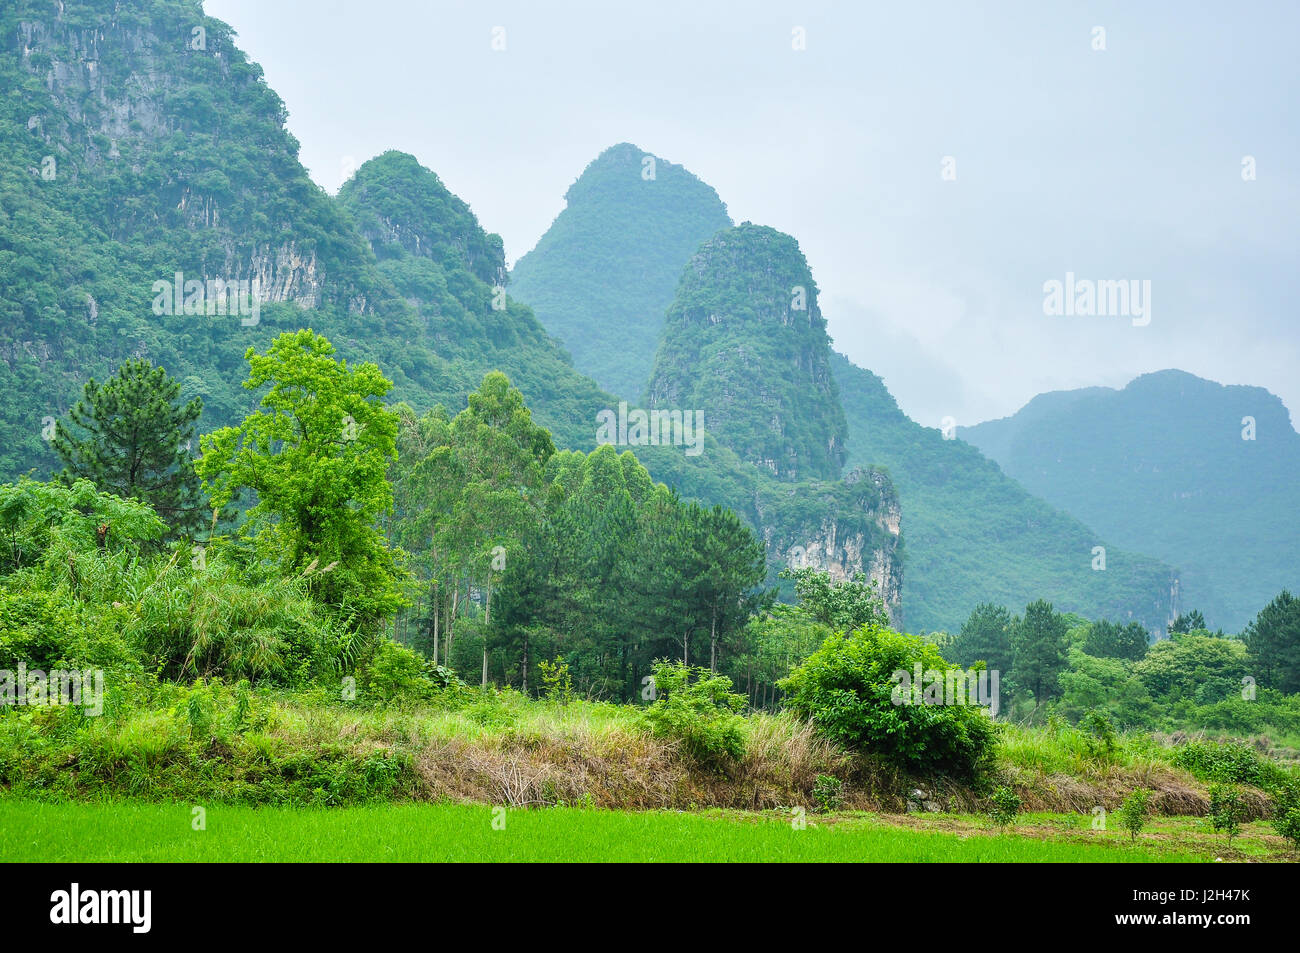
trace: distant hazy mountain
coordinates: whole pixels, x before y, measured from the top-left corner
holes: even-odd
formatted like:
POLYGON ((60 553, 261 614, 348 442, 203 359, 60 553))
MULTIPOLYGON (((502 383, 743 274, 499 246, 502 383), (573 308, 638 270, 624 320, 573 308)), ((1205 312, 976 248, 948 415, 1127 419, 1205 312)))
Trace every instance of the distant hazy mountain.
POLYGON ((968 443, 921 426, 903 414, 879 377, 836 354, 832 362, 849 427, 849 463, 871 462, 884 467, 895 482, 902 503, 906 582, 903 608, 911 625, 955 630, 976 602, 993 601, 1019 611, 1032 599, 1047 598, 1060 610, 1117 620, 1137 619, 1153 630, 1161 630, 1170 619, 1178 578, 1170 567, 1129 547, 1126 552, 1112 536, 1098 532, 1029 492, 968 443), (1094 569, 1094 548, 1105 547, 1105 570, 1094 569))
MULTIPOLYGON (((516 270, 511 292, 528 303, 574 353, 576 367, 599 376, 601 364, 581 343, 595 335, 645 367, 643 381, 651 377, 650 355, 657 354, 649 401, 703 408, 714 437, 727 449, 773 476, 803 481, 748 494, 771 521, 777 499, 799 530, 768 541, 775 556, 818 536, 809 556, 841 569, 845 548, 838 523, 810 533, 817 511, 801 500, 817 500, 828 516, 836 513, 835 495, 848 487, 887 483, 887 490, 841 514, 863 533, 867 526, 855 510, 889 521, 891 496, 902 506, 902 617, 912 629, 957 628, 975 604, 992 598, 1018 610, 1035 598, 1053 599, 1059 608, 1162 626, 1170 619, 1175 572, 1159 561, 1119 551, 1110 541, 1029 493, 973 448, 924 428, 903 415, 878 378, 829 352, 821 327, 815 285, 794 239, 750 224, 719 234, 711 211, 722 208, 713 190, 694 179, 675 196, 648 192, 639 170, 646 153, 624 144, 602 154, 582 176, 602 183, 599 196, 570 193, 570 206, 516 270), (610 241, 631 220, 638 235, 678 234, 680 257, 646 251, 640 239, 612 255, 610 241), (892 482, 875 469, 846 474, 856 484, 835 480, 844 459, 853 466, 887 466, 892 482), (638 302, 634 309, 619 311, 603 304, 607 293, 638 302), (813 311, 794 309, 794 287, 806 285, 813 311), (1107 546, 1107 571, 1092 570, 1093 546, 1107 546), (696 244, 688 246, 683 221, 695 221, 696 244), (570 339, 555 318, 560 304, 571 335, 570 339), (555 247, 565 248, 560 268, 555 247)), ((688 489, 704 478, 742 510, 744 494, 733 476, 651 453, 646 460, 656 476, 688 489)))
POLYGON ((579 367, 609 391, 633 402, 641 397, 652 369, 655 346, 643 347, 645 339, 656 343, 683 265, 705 239, 732 224, 725 207, 714 190, 682 167, 623 142, 606 150, 590 164, 565 195, 567 205, 532 251, 520 258, 512 272, 511 293, 532 307, 544 326, 565 343, 579 367))
POLYGON ((962 437, 977 446, 1033 492, 1080 519, 1117 544, 1153 554, 1181 569, 1183 608, 1200 608, 1211 626, 1237 631, 1283 588, 1300 589, 1300 440, 1280 399, 1262 387, 1224 386, 1175 369, 1140 376, 1121 390, 1099 387, 1040 395, 1011 417, 958 430, 962 437))

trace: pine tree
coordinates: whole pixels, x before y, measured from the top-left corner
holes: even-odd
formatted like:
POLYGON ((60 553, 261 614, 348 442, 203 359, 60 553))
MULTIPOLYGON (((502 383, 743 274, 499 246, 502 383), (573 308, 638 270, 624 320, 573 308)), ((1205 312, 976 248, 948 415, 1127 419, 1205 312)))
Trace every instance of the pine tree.
POLYGON ((1067 665, 1066 641, 1067 627, 1064 619, 1046 600, 1038 600, 1028 605, 1023 618, 1015 621, 1012 628, 1013 667, 1015 680, 1019 686, 1032 692, 1037 705, 1059 695, 1058 677, 1067 665))
POLYGON ((961 665, 968 666, 982 660, 990 671, 998 671, 1004 676, 1010 674, 1014 657, 1011 643, 1013 627, 1012 617, 1006 608, 992 603, 982 603, 974 608, 962 626, 958 635, 945 655, 951 661, 961 665))
POLYGON ((112 378, 102 385, 92 377, 85 386, 83 396, 70 411, 71 426, 60 420, 52 444, 63 462, 62 480, 89 479, 102 491, 149 504, 176 533, 201 525, 206 515, 192 456, 196 424, 203 410, 199 397, 180 405, 180 384, 146 359, 132 359, 124 363, 112 378))

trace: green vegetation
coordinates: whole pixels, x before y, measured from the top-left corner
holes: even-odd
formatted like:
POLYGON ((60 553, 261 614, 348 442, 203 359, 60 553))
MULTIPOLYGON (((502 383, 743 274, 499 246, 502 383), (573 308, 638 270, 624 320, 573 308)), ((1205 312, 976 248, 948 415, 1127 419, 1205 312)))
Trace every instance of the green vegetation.
POLYGON ((70 410, 71 426, 58 421, 52 445, 64 464, 63 478, 70 482, 81 478, 116 496, 145 502, 162 518, 179 530, 192 529, 203 521, 205 513, 200 501, 199 481, 191 454, 196 424, 202 412, 202 401, 197 398, 179 406, 180 384, 146 360, 134 359, 127 361, 109 381, 101 385, 92 378, 85 387, 82 399, 70 410))
POLYGON ((796 240, 773 229, 747 224, 721 232, 704 243, 686 265, 667 317, 647 392, 649 407, 705 409, 707 429, 742 459, 786 481, 838 478, 843 465, 846 424, 828 363, 830 352, 825 320, 818 306, 816 285, 796 240))
POLYGON ((1009 787, 1004 785, 997 788, 990 797, 990 817, 997 826, 1005 828, 1013 823, 1021 810, 1021 798, 1009 787))
POLYGON ((540 322, 570 350, 578 367, 611 393, 633 402, 641 397, 651 375, 656 344, 683 266, 705 240, 732 224, 716 191, 683 168, 625 142, 606 149, 586 169, 565 195, 566 206, 533 250, 519 259, 510 276, 513 294, 533 307, 540 322))
POLYGON ((1209 818, 1212 829, 1216 832, 1224 834, 1229 843, 1240 831, 1242 816, 1241 794, 1234 785, 1225 783, 1215 783, 1210 786, 1210 811, 1209 818))
MULTIPOLYGON (((1239 631, 1266 602, 1284 588, 1299 588, 1300 540, 1292 517, 1300 508, 1300 439, 1281 400, 1263 388, 1218 384, 1176 369, 1142 375, 1120 390, 1098 387, 1039 395, 1011 417, 960 429, 958 435, 977 447, 1030 492, 1077 519, 1120 548, 1146 553, 1178 568, 1181 600, 1202 610, 1205 616, 1192 628, 1222 627, 1239 631)), ((1161 620, 1143 618, 1149 627, 1161 620)))
POLYGON ((1144 789, 1139 789, 1126 796, 1120 810, 1120 816, 1121 824, 1130 836, 1130 840, 1135 841, 1138 835, 1147 824, 1149 817, 1149 806, 1150 792, 1144 789))
POLYGON ((971 837, 893 827, 865 818, 795 830, 786 817, 703 816, 661 812, 629 814, 569 808, 496 813, 488 806, 431 805, 370 807, 328 811, 297 811, 286 809, 206 808, 202 829, 195 829, 197 817, 188 805, 46 805, 0 800, 0 861, 235 862, 264 861, 370 861, 415 862, 459 861, 756 862, 1045 862, 1049 863, 1189 861, 1208 858, 1131 849, 1117 844, 1067 842, 1011 836, 971 837), (41 830, 39 839, 22 834, 41 830))
POLYGON ((914 422, 903 413, 878 376, 833 353, 831 366, 849 427, 847 446, 849 466, 872 464, 885 468, 901 499, 905 539, 903 611, 910 628, 954 632, 975 606, 983 602, 1020 607, 1048 594, 1056 607, 1093 618, 1136 620, 1150 630, 1164 626, 1170 614, 1169 591, 1175 573, 1171 567, 1138 553, 1145 549, 1136 543, 1121 551, 1114 536, 1097 530, 1033 495, 972 446, 914 422), (1093 547, 1105 546, 1106 570, 1093 570, 1093 547))
MULTIPOLYGON (((899 831, 845 811, 904 812, 919 788, 925 814, 996 812, 1007 829, 1034 811, 1085 816, 1149 792, 1155 830, 1168 816, 1209 817, 1233 857, 1273 856, 1255 824, 1293 841, 1300 825, 1293 748, 1300 743, 1300 609, 1284 590, 1235 636, 1209 632, 1199 611, 1178 619, 1171 639, 1148 644, 1166 614, 1172 576, 1164 564, 1112 550, 1096 571, 1093 533, 1027 494, 973 449, 908 422, 875 377, 832 355, 811 272, 794 238, 749 223, 733 229, 711 188, 625 145, 602 155, 570 192, 570 207, 520 270, 561 326, 602 325, 582 352, 620 388, 645 380, 650 403, 707 413, 701 456, 670 446, 595 446, 595 415, 617 401, 579 372, 526 306, 508 296, 502 244, 433 173, 399 152, 373 158, 331 199, 311 183, 284 128, 284 106, 197 1, 21 3, 0 14, 0 211, 0 491, 0 827, 56 808, 68 826, 100 824, 94 850, 113 857, 350 857, 364 832, 377 844, 427 817, 427 832, 383 856, 652 858, 1145 860, 1157 854, 1036 838, 899 831), (180 805, 211 807, 213 825, 141 840, 139 829, 180 805), (257 279, 251 316, 204 300, 206 286, 257 279), (442 801, 562 810, 503 813, 506 830, 465 826, 485 809, 442 801), (934 685, 961 677, 990 686, 992 698, 951 697, 934 685), (701 808, 774 813, 779 820, 672 816, 701 808), (900 611, 905 574, 914 630, 953 628, 908 635, 900 611), (86 676, 86 694, 69 698, 71 674, 86 676), (201 23, 205 45, 177 43, 201 23), (230 839, 260 825, 266 842, 230 839), (656 812, 599 815, 573 806, 656 812)), ((4 829, 0 843, 25 860, 37 849, 4 829)))
POLYGON ((744 720, 739 713, 745 708, 745 699, 731 691, 731 680, 701 668, 693 669, 681 663, 661 662, 654 667, 655 700, 645 712, 646 721, 655 735, 679 741, 687 755, 697 763, 706 766, 718 767, 742 757, 745 750, 744 720))
POLYGON ((933 646, 916 637, 891 632, 873 621, 847 634, 836 632, 781 683, 789 709, 806 718, 831 739, 849 749, 873 752, 901 768, 972 778, 985 768, 992 754, 995 731, 993 723, 974 701, 954 704, 921 704, 920 674, 939 673, 941 694, 950 666, 933 646), (895 673, 907 676, 902 684, 895 673))

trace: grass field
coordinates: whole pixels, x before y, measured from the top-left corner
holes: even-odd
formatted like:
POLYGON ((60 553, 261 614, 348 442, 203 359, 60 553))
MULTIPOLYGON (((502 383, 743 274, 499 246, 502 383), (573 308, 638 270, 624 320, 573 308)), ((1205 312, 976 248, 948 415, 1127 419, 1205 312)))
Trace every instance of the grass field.
POLYGON ((568 808, 495 812, 490 806, 444 805, 391 805, 336 809, 207 807, 204 830, 194 830, 191 806, 132 803, 49 803, 0 799, 0 861, 144 862, 153 861, 612 861, 616 862, 685 861, 807 862, 900 861, 961 862, 1160 862, 1210 860, 1210 855, 1131 847, 1117 838, 1098 837, 1095 844, 1055 838, 979 831, 958 817, 959 830, 928 830, 888 823, 867 815, 809 816, 802 831, 780 814, 646 812, 634 813, 568 808))

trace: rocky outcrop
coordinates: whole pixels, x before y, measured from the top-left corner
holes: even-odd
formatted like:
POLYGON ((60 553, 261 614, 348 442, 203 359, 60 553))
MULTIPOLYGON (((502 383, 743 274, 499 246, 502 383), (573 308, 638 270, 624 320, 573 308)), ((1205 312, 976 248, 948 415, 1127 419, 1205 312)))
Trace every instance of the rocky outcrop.
POLYGON ((754 505, 773 568, 814 568, 828 572, 834 582, 846 581, 860 572, 874 582, 895 624, 902 626, 901 602, 903 579, 900 504, 892 483, 884 471, 869 468, 854 470, 850 480, 773 486, 760 491, 754 505))

